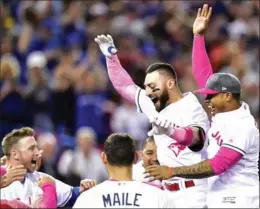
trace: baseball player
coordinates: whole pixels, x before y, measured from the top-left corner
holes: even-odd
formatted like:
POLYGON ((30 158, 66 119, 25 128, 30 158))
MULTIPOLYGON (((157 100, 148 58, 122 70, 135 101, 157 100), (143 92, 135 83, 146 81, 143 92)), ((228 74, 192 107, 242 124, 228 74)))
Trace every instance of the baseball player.
POLYGON ((116 133, 109 136, 105 142, 104 147, 104 152, 102 152, 102 162, 106 165, 110 178, 110 179, 81 194, 72 208, 175 208, 173 202, 168 199, 166 193, 157 187, 138 181, 133 181, 132 176, 132 169, 133 165, 137 159, 137 154, 134 141, 129 135, 116 133))
MULTIPOLYGON (((14 200, 18 199, 22 202, 28 205, 35 205, 42 195, 44 200, 45 189, 51 192, 49 186, 53 185, 57 186, 55 190, 52 189, 52 193, 51 198, 57 199, 55 207, 59 206, 66 206, 73 205, 76 199, 82 191, 92 186, 93 182, 89 182, 89 180, 85 180, 81 181, 80 187, 72 187, 60 181, 53 178, 47 174, 36 171, 37 165, 37 158, 39 151, 37 148, 37 143, 34 137, 34 133, 33 129, 29 128, 23 128, 14 130, 5 136, 2 142, 2 148, 4 153, 7 158, 6 166, 13 165, 11 166, 23 165, 27 171, 23 181, 15 181, 5 188, 1 189, 0 200, 14 200)), ((56 201, 53 199, 52 203, 56 201)))
MULTIPOLYGON (((157 159, 157 150, 155 142, 153 137, 150 137, 145 140, 142 151, 140 153, 141 159, 138 163, 134 164, 133 169, 133 179, 137 181, 147 182, 148 180, 149 179, 145 178, 144 172, 146 167, 150 165, 158 165, 159 163, 157 159)), ((157 180, 150 182, 159 188, 162 188, 162 184, 160 180, 157 180)))
MULTIPOLYGON (((210 208, 259 208, 259 183, 258 170, 259 148, 259 130, 247 104, 240 99, 241 91, 241 85, 239 80, 234 75, 227 73, 218 73, 211 75, 210 71, 206 72, 208 68, 202 68, 200 74, 198 69, 194 69, 194 76, 197 82, 204 81, 203 75, 210 75, 205 86, 196 92, 206 96, 205 101, 209 108, 213 117, 211 127, 208 133, 209 143, 208 151, 209 159, 193 165, 170 168, 166 166, 151 166, 146 169, 147 177, 153 176, 157 179, 165 179, 174 177, 193 178, 205 178, 209 177, 209 189, 207 197, 207 206, 210 208)), ((204 60, 208 59, 205 48, 203 35, 206 28, 205 19, 209 10, 207 5, 204 5, 203 9, 198 11, 198 17, 201 23, 197 30, 194 30, 196 36, 194 42, 196 45, 194 51, 199 53, 198 57, 204 60)), ((158 128, 162 131, 163 127, 159 123, 158 128)), ((164 132, 168 132, 167 128, 164 128, 164 132)), ((169 125, 168 129, 173 129, 169 125)), ((193 54, 195 58, 197 54, 193 54)))
MULTIPOLYGON (((175 128, 175 132, 170 132, 166 134, 158 134, 153 128, 148 135, 153 135, 156 143, 158 160, 161 165, 176 166, 184 165, 188 166, 206 159, 205 144, 205 134, 209 127, 209 123, 207 115, 203 108, 194 94, 190 92, 185 93, 181 93, 178 87, 177 76, 172 66, 166 63, 155 63, 148 67, 144 84, 145 90, 142 89, 135 85, 130 77, 120 63, 116 54, 117 50, 114 45, 111 35, 100 35, 95 40, 99 45, 102 52, 106 57, 109 78, 117 91, 125 98, 131 102, 135 102, 139 111, 144 113, 151 121, 157 118, 163 118, 167 119, 166 127, 170 123, 174 124, 175 128)), ((192 179, 186 180, 175 176, 174 178, 164 181, 163 185, 166 190, 170 191, 172 197, 175 201, 176 207, 205 207, 206 201, 207 179, 200 180, 192 179), (189 201, 185 200, 189 197, 189 201)))

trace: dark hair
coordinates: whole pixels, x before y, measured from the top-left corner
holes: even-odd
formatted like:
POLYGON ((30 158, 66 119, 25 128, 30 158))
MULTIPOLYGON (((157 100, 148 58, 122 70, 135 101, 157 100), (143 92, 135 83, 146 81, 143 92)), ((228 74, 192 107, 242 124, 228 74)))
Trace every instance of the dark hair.
POLYGON ((145 148, 148 143, 153 142, 154 144, 154 137, 152 136, 150 137, 149 137, 144 141, 143 146, 143 150, 145 148))
POLYGON ((135 143, 131 136, 127 134, 117 133, 115 133, 110 135, 107 139, 104 144, 104 151, 107 156, 108 163, 111 165, 116 166, 130 166, 134 163, 136 150, 135 143))
POLYGON ((237 101, 240 101, 240 97, 241 97, 240 93, 232 93, 232 97, 237 101))
POLYGON ((147 75, 149 73, 155 72, 153 71, 166 72, 167 74, 167 75, 175 79, 177 79, 177 75, 174 69, 170 64, 166 63, 153 63, 155 64, 151 64, 147 69, 146 71, 147 75))

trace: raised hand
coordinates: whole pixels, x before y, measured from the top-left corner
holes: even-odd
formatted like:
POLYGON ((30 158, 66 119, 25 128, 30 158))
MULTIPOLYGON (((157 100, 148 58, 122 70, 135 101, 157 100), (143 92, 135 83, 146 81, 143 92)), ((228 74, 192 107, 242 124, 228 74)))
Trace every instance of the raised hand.
POLYGON ((100 35, 98 36, 94 39, 97 44, 99 45, 100 49, 105 56, 109 57, 115 55, 117 53, 117 49, 116 49, 114 44, 113 39, 110 35, 100 35))
POLYGON ((46 183, 50 183, 54 184, 55 182, 54 178, 53 178, 49 176, 40 176, 38 179, 38 183, 39 187, 41 187, 46 183))
POLYGON ((193 27, 193 34, 196 35, 203 35, 206 30, 208 26, 209 20, 211 16, 212 12, 212 8, 211 7, 209 8, 207 4, 204 4, 202 9, 200 8, 198 9, 197 16, 194 22, 193 27))

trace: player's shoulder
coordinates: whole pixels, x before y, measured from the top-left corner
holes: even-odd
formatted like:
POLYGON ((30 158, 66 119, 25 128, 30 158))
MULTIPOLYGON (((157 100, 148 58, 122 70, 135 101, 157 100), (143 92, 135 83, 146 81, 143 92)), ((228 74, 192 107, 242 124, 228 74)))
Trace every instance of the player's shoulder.
POLYGON ((161 186, 156 185, 156 184, 150 182, 146 182, 136 181, 134 182, 143 190, 147 192, 154 193, 154 192, 157 193, 161 193, 162 191, 161 186))

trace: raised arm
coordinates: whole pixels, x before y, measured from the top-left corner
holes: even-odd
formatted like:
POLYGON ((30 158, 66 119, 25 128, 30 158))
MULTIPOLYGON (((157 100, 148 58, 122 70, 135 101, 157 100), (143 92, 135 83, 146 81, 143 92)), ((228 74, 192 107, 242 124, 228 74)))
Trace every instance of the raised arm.
POLYGON ((108 74, 111 81, 114 87, 117 91, 119 94, 132 103, 135 103, 135 96, 138 88, 135 84, 132 79, 126 71, 122 66, 116 54, 117 50, 114 45, 112 37, 110 35, 104 36, 106 35, 102 35, 95 38, 95 40, 99 45, 100 48, 102 52, 106 57, 106 61, 108 70, 108 74))
POLYGON ((208 26, 208 23, 212 13, 212 7, 208 8, 208 4, 204 4, 203 9, 199 8, 197 14, 197 16, 194 22, 193 29, 194 38, 193 42, 192 57, 192 69, 193 75, 197 84, 199 88, 204 88, 207 81, 209 77, 213 74, 213 70, 210 61, 205 47, 205 43, 204 34, 208 26))
POLYGON ((105 56, 108 70, 108 74, 111 81, 114 87, 120 95, 132 103, 135 103, 137 106, 139 111, 144 113, 150 121, 159 114, 158 113, 155 108, 153 103, 150 98, 146 95, 145 91, 138 87, 133 81, 129 75, 126 71, 121 65, 119 60, 116 54, 117 50, 114 45, 112 37, 110 35, 104 36, 106 35, 101 35, 94 39, 98 44, 102 52, 105 56))

